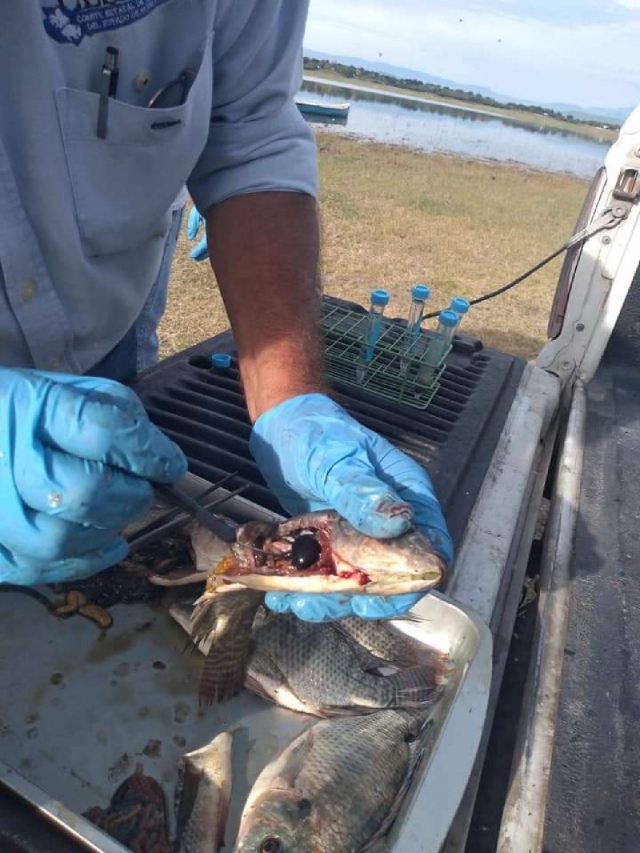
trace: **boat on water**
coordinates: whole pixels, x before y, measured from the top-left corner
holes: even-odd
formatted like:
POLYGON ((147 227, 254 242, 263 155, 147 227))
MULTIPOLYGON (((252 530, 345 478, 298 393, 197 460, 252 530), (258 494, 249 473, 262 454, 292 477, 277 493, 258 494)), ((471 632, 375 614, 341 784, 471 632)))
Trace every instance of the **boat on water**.
POLYGON ((350 106, 349 102, 335 104, 333 103, 322 103, 309 101, 300 99, 296 99, 297 106, 302 114, 316 116, 325 116, 331 118, 347 118, 349 112, 350 106))

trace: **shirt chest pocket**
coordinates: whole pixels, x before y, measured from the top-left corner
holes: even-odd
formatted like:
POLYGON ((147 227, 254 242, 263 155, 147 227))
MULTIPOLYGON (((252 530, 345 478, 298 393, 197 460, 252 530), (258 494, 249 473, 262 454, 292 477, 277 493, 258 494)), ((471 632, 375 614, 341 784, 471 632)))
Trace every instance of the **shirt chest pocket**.
POLYGON ((153 239, 163 239, 170 224, 170 208, 185 183, 205 146, 208 136, 212 95, 211 34, 205 41, 200 63, 184 103, 164 109, 137 106, 113 99, 108 100, 107 131, 105 139, 97 137, 99 97, 97 93, 65 88, 56 90, 56 102, 78 225, 86 255, 95 256, 125 251, 153 239))

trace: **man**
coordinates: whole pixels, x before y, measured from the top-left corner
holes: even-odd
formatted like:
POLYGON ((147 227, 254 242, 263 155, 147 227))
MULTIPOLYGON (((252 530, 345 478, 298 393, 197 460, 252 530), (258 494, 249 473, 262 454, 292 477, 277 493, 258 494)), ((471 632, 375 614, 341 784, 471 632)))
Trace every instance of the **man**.
MULTIPOLYGON (((397 536, 415 519, 449 562, 452 544, 430 483, 424 471, 378 436, 360 426, 324 394, 320 376, 317 304, 314 288, 318 251, 316 205, 316 155, 313 139, 293 100, 300 83, 302 39, 308 3, 298 0, 6 0, 0 10, 0 340, 0 580, 28 584, 78 577, 115 565, 127 550, 117 532, 148 505, 152 482, 177 482, 187 466, 181 451, 150 424, 139 401, 123 384, 136 373, 138 338, 137 326, 166 256, 172 206, 185 183, 207 226, 209 253, 235 335, 249 414, 254 424, 250 447, 268 483, 289 512, 333 506, 357 527, 375 536, 397 536)), ((338 596, 272 596, 268 605, 310 619, 337 619, 355 612, 374 618, 405 611, 417 598, 382 599, 338 596)))

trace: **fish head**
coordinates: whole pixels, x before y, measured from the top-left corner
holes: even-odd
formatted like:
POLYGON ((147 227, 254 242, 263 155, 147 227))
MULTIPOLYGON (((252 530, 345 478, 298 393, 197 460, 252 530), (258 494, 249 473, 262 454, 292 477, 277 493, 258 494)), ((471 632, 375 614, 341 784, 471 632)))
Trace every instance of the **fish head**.
POLYGON ((309 800, 292 791, 275 790, 269 792, 255 803, 248 813, 243 816, 234 853, 322 853, 317 832, 312 823, 312 805, 309 800))
POLYGON ((378 539, 363 534, 340 517, 333 525, 332 536, 333 557, 339 571, 349 568, 363 572, 378 586, 424 583, 425 587, 438 585, 443 581, 445 574, 445 562, 434 549, 426 536, 418 528, 413 527, 399 537, 391 539, 378 539))

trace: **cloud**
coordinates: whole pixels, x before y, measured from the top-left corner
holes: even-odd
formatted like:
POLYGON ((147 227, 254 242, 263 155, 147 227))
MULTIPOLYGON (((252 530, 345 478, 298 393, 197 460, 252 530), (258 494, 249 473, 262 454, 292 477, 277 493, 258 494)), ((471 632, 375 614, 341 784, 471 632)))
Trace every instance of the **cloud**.
POLYGON ((640 101, 640 17, 633 14, 640 0, 564 0, 559 5, 556 0, 461 0, 453 5, 414 0, 312 0, 305 44, 311 49, 381 61, 453 79, 461 84, 486 86, 512 96, 550 102, 566 101, 586 106, 629 106, 640 101))

